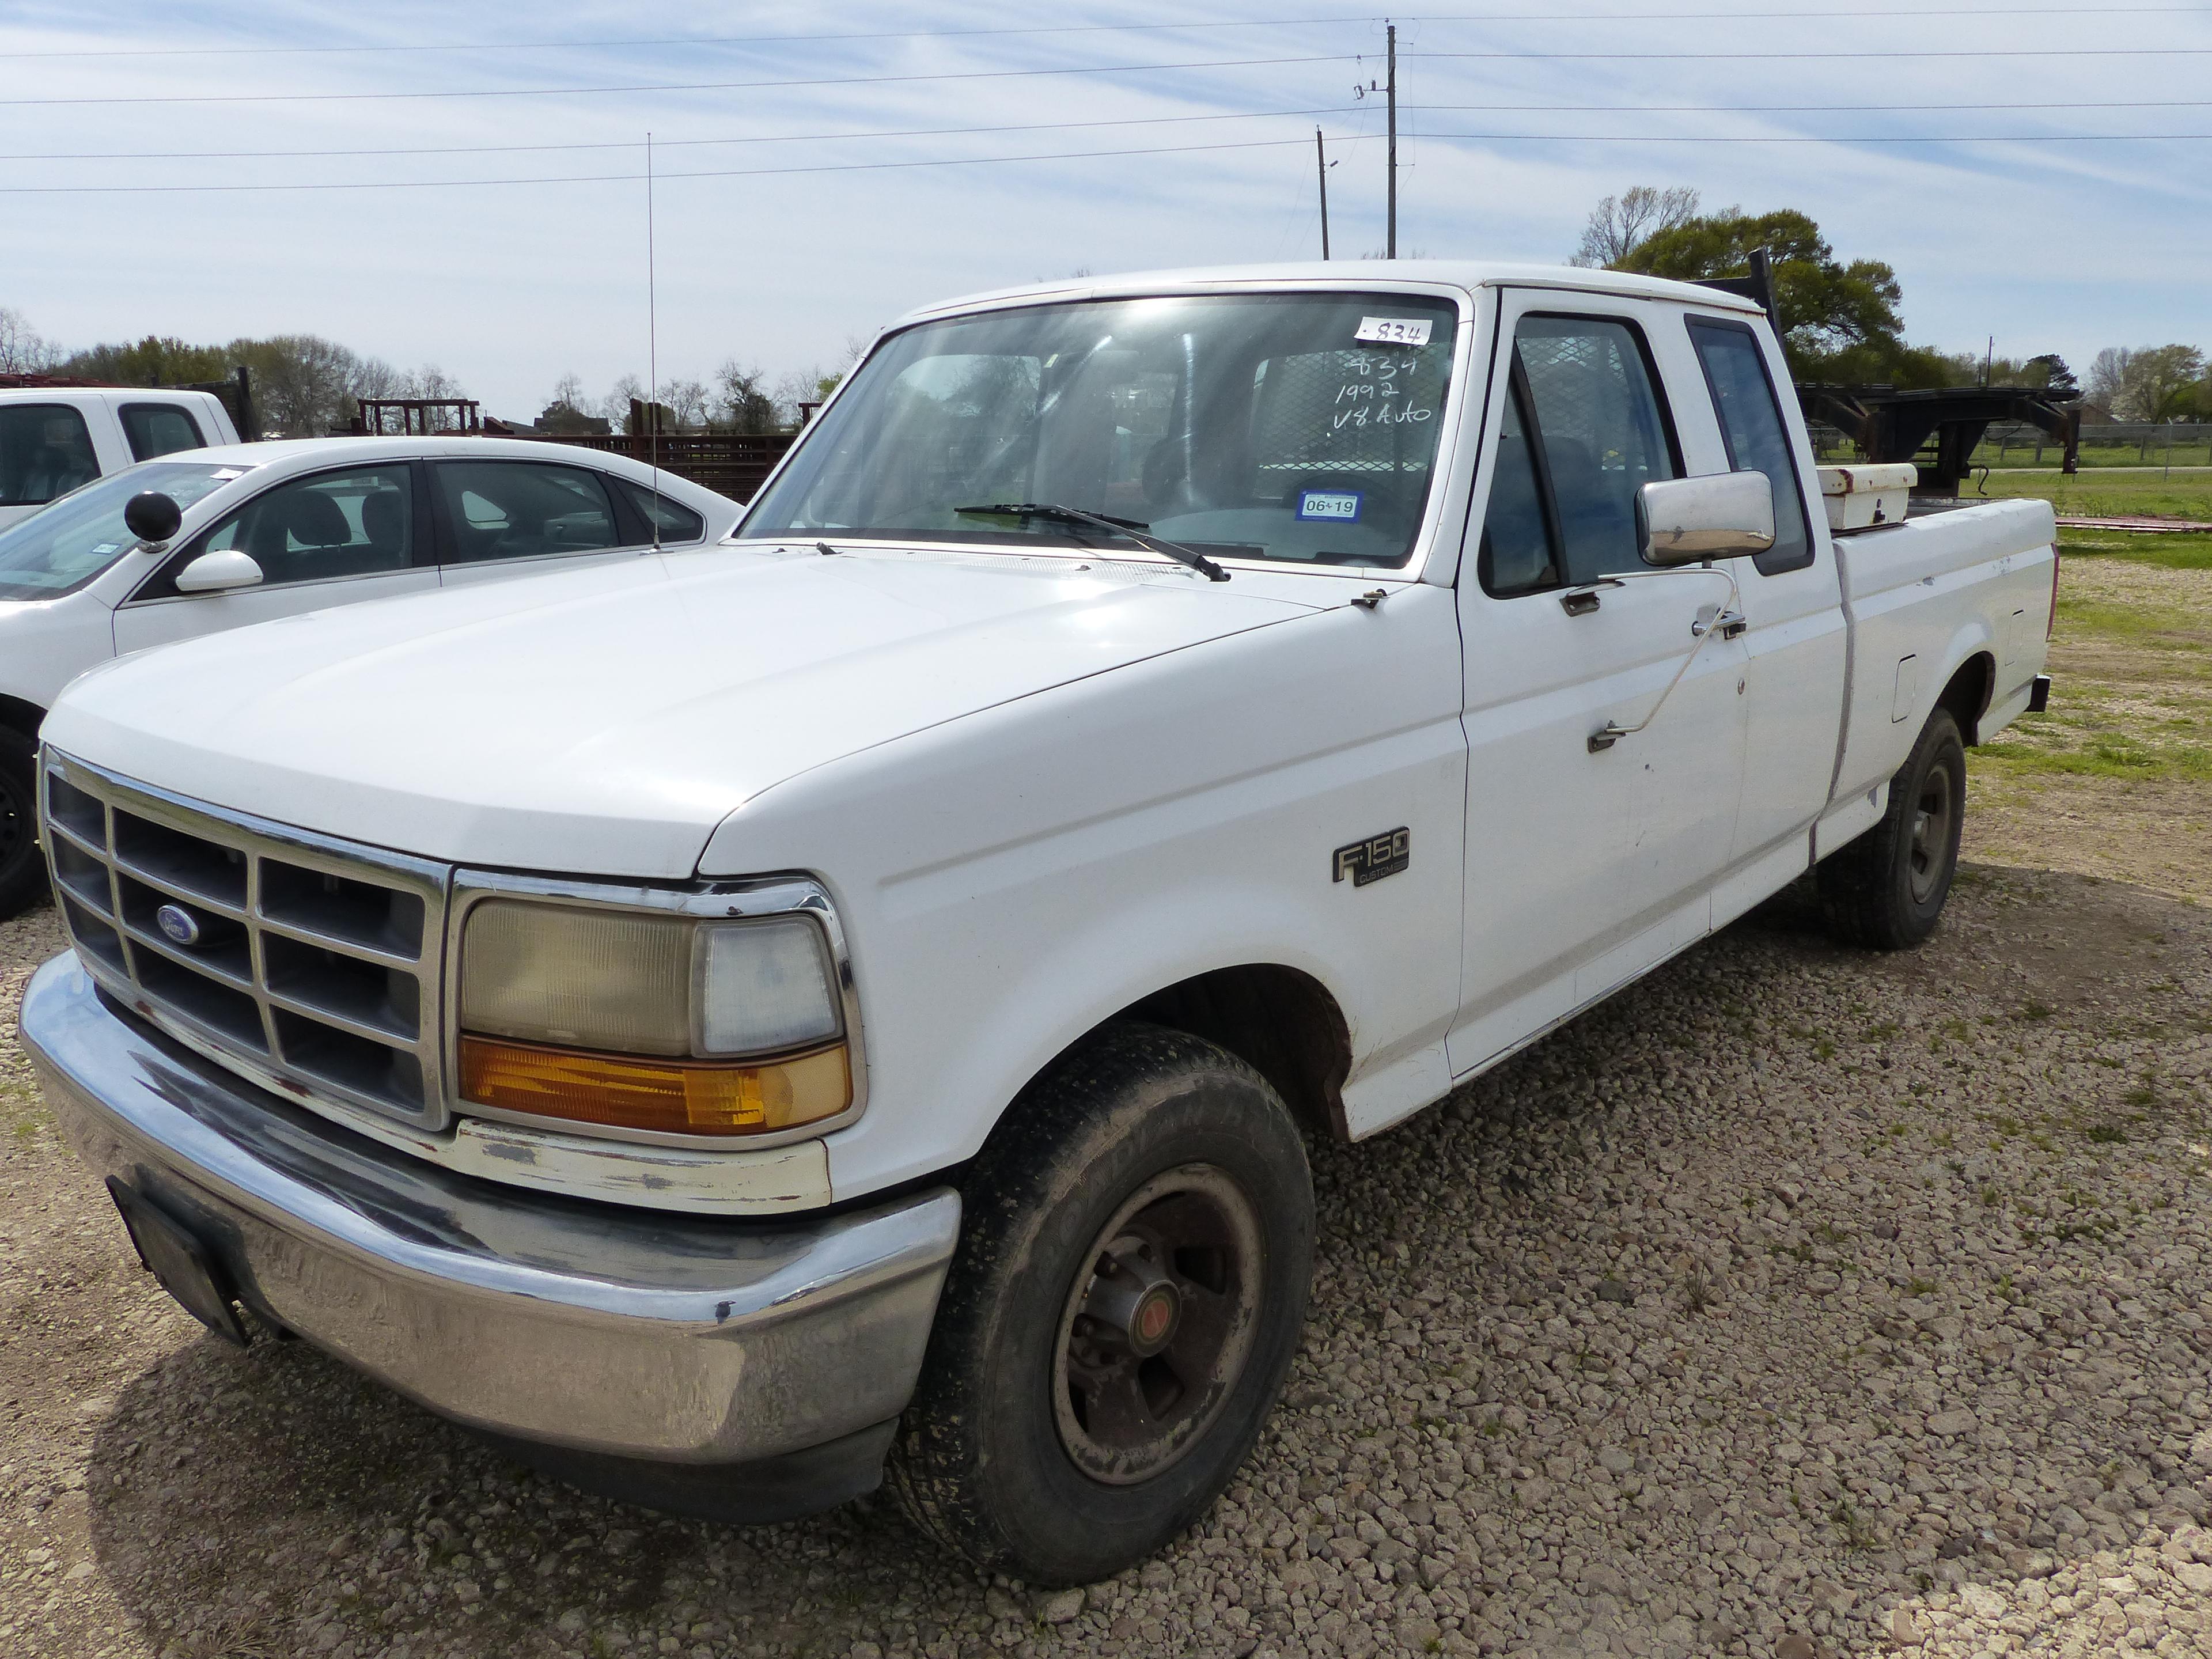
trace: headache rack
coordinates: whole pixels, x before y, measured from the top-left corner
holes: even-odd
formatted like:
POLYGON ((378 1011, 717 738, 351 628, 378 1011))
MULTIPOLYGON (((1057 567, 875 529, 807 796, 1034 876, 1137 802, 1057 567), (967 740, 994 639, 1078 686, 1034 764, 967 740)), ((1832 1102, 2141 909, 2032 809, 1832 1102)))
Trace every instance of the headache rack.
POLYGON ((42 831, 67 933, 87 969, 108 994, 172 1036, 265 1087, 295 1097, 362 1107, 428 1128, 443 1128, 447 1116, 440 1010, 443 927, 451 872, 447 866, 230 813, 117 777, 49 750, 42 757, 42 831))

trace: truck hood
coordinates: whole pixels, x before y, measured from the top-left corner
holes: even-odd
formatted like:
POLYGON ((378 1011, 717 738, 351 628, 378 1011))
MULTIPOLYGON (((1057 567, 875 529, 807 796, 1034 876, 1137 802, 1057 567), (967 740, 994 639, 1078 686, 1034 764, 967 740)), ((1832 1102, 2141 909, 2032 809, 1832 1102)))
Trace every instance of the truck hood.
POLYGON ((78 679, 48 716, 41 736, 61 750, 141 782, 295 826, 454 862, 599 876, 683 879, 720 820, 783 779, 932 726, 1133 662, 1306 613, 1337 596, 1301 604, 1264 580, 1216 586, 1171 568, 879 550, 834 556, 723 550, 635 561, 311 613, 131 656, 78 679))

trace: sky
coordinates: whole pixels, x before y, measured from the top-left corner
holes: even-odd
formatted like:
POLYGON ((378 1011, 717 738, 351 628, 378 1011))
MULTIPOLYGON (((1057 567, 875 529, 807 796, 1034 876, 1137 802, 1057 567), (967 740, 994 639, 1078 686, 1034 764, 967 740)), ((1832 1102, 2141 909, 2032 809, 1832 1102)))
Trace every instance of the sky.
MULTIPOLYGON (((0 301, 66 348, 160 333, 196 342, 307 331, 407 368, 434 362, 499 415, 528 419, 569 372, 597 395, 623 374, 703 379, 731 357, 780 374, 843 361, 848 344, 914 307, 972 291, 1073 274, 1317 257, 1315 127, 1326 134, 1333 252, 1351 258, 1383 245, 1383 73, 1384 15, 1319 0, 1178 7, 1098 1, 1035 9, 963 3, 632 6, 563 0, 520 6, 10 0, 0 9, 0 301), (645 138, 653 143, 650 261, 645 138)), ((2021 357, 2057 350, 2081 371, 2103 346, 2212 341, 2212 3, 1790 0, 1443 0, 1400 16, 1400 254, 1563 262, 1595 202, 1635 184, 1695 186, 1707 206, 1809 211, 1840 255, 1892 263, 1914 343, 2021 357)))

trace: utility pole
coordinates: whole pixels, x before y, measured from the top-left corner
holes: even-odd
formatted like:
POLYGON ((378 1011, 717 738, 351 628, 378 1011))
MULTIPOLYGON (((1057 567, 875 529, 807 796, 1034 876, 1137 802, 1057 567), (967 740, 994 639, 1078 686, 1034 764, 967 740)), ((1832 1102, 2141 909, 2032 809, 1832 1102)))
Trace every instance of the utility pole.
POLYGON ((1397 96, 1395 22, 1386 25, 1387 55, 1388 158, 1386 258, 1394 260, 1397 258, 1397 96))
POLYGON ((1330 252, 1326 176, 1328 165, 1326 161, 1322 129, 1317 125, 1316 136, 1321 222, 1322 258, 1325 262, 1330 259, 1330 252))

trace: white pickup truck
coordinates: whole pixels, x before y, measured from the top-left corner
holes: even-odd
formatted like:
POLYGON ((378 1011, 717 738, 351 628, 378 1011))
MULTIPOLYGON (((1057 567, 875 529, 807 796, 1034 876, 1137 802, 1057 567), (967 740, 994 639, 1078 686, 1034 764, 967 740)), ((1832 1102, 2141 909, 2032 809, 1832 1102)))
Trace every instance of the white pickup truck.
POLYGON ((39 386, 0 388, 0 530, 34 513, 45 504, 94 480, 166 454, 206 447, 239 443, 240 436, 223 403, 211 393, 194 390, 39 386))
POLYGON ((1152 1552, 1205 1510, 1249 1450, 1299 1342, 1315 1222, 1304 1137, 1364 1138, 1411 1115, 1815 868, 1834 926, 1870 947, 1909 946, 1936 925, 1960 846, 1966 750, 2039 701, 2056 564, 2049 507, 1999 501, 1834 537, 1775 339, 1758 309, 1716 290, 1580 270, 1430 264, 1206 270, 1009 292, 918 312, 884 332, 754 501, 724 560, 645 561, 278 622, 96 669, 62 696, 43 728, 43 828, 72 951, 33 978, 21 1022, 57 1117, 113 1193, 148 1267, 216 1332, 286 1328, 579 1485, 736 1520, 789 1516, 890 1481, 918 1524, 975 1561, 1040 1584, 1095 1579, 1152 1552))

